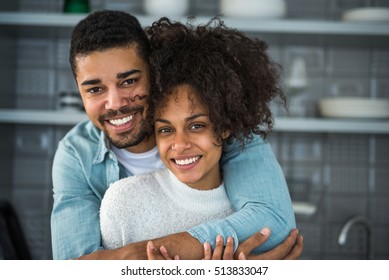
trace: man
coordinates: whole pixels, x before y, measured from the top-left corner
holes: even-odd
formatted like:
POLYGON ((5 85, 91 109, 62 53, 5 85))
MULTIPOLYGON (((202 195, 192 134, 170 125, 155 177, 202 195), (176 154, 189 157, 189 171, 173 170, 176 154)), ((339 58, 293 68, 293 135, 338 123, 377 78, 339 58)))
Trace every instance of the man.
MULTIPOLYGON (((146 248, 147 241, 130 244, 115 250, 104 250, 101 245, 99 221, 99 210, 102 198, 109 184, 124 177, 143 173, 162 167, 155 144, 155 140, 146 123, 147 99, 150 88, 150 75, 148 67, 148 57, 150 53, 149 41, 136 18, 123 12, 103 11, 93 13, 79 23, 73 31, 70 54, 70 63, 88 116, 90 121, 79 124, 68 133, 60 143, 54 159, 53 167, 54 203, 51 222, 53 254, 54 259, 147 259, 146 248)), ((209 222, 186 231, 154 240, 153 244, 158 247, 162 245, 173 255, 178 255, 182 259, 199 259, 203 257, 203 243, 209 241, 214 248, 216 237, 219 233, 226 241, 229 236, 233 237, 236 252, 240 250, 239 242, 247 239, 262 228, 269 227, 272 233, 267 242, 259 248, 264 251, 272 248, 281 242, 295 226, 295 222, 290 198, 283 174, 268 144, 260 138, 254 138, 245 148, 242 153, 238 145, 230 145, 222 158, 223 179, 230 199, 237 212, 223 220, 209 222)), ((272 251, 262 255, 252 255, 253 258, 296 258, 301 254, 302 240, 294 229, 285 242, 272 251), (297 238, 297 246, 293 247, 297 238)))

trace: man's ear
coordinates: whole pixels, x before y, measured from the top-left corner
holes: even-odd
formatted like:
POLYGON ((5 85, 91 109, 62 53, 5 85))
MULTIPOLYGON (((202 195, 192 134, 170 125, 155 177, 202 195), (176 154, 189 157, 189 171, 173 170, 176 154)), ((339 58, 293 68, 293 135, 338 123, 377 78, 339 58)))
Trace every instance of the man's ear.
POLYGON ((229 130, 227 130, 222 133, 222 138, 223 140, 229 137, 231 133, 231 131, 229 130))

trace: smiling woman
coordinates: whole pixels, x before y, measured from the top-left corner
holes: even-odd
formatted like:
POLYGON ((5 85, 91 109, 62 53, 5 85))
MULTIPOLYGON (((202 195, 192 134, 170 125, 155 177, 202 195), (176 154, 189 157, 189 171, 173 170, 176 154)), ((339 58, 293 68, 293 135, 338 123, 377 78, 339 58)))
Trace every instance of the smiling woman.
POLYGON ((156 114, 158 117, 155 121, 155 131, 157 144, 161 160, 178 179, 182 182, 193 188, 204 190, 212 189, 219 186, 221 182, 221 177, 219 163, 222 151, 221 144, 214 132, 214 126, 211 122, 208 115, 208 108, 204 106, 198 95, 192 87, 184 85, 177 87, 169 97, 164 107, 160 108, 156 114))

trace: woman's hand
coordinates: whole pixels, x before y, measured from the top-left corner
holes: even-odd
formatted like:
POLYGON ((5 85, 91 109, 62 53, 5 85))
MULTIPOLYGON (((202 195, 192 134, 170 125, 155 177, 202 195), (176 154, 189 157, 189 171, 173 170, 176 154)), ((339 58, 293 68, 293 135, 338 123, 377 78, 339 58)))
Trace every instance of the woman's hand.
POLYGON ((147 248, 146 248, 148 260, 179 260, 179 256, 177 255, 173 257, 170 256, 166 248, 167 247, 162 246, 157 250, 154 245, 153 241, 149 241, 147 244, 147 248))
MULTIPOLYGON (((217 236, 216 241, 215 248, 213 252, 209 242, 204 242, 204 256, 203 260, 231 260, 235 259, 242 260, 293 260, 297 259, 301 256, 303 249, 303 237, 299 234, 297 229, 293 229, 283 243, 274 248, 273 249, 261 254, 252 254, 251 252, 256 248, 266 242, 269 237, 271 232, 269 228, 265 228, 247 239, 239 245, 235 253, 234 252, 234 242, 232 237, 227 237, 226 244, 224 247, 224 241, 222 236, 217 236)), ((149 260, 178 260, 180 259, 178 255, 174 256, 175 257, 170 256, 166 248, 162 246, 157 250, 151 240, 147 244, 147 256, 149 260)))
POLYGON ((223 237, 219 235, 216 239, 216 243, 214 251, 212 252, 210 244, 208 242, 204 243, 204 260, 232 260, 236 259, 243 260, 247 259, 246 254, 250 257, 255 256, 250 254, 252 250, 261 245, 267 240, 270 234, 270 230, 268 228, 264 228, 259 232, 255 234, 243 242, 239 245, 236 253, 234 255, 234 242, 232 237, 228 237, 224 247, 223 237))
POLYGON ((234 241, 232 237, 228 237, 225 246, 224 245, 223 237, 219 235, 218 235, 216 239, 216 243, 213 253, 209 242, 205 242, 204 245, 204 256, 203 260, 233 260, 234 258, 234 241))

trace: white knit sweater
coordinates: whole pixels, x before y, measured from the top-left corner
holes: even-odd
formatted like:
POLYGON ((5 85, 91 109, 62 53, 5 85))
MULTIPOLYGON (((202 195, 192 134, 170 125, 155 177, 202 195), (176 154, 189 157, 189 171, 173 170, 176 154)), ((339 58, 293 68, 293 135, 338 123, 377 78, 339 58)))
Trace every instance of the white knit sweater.
POLYGON ((164 168, 147 174, 128 177, 114 183, 108 188, 102 201, 100 212, 100 220, 103 246, 107 249, 114 249, 134 242, 152 239, 187 230, 203 222, 225 217, 233 213, 232 207, 225 191, 223 184, 217 188, 207 191, 194 189, 179 181, 169 170, 164 168))

